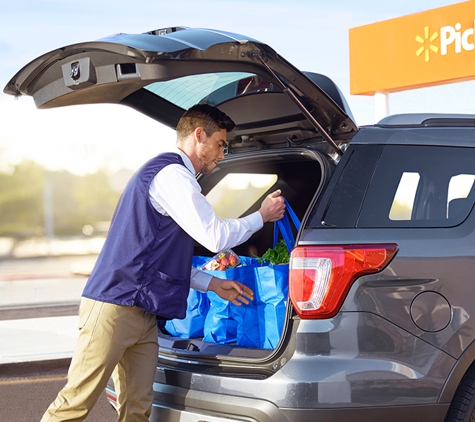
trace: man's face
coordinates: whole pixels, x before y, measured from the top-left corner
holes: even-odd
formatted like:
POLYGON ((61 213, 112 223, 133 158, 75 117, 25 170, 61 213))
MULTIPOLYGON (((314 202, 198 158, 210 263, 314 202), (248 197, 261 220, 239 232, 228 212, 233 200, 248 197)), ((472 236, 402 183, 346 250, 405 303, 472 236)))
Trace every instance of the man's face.
POLYGON ((203 174, 210 174, 219 162, 225 158, 224 150, 227 146, 226 137, 227 133, 225 129, 220 129, 208 137, 204 131, 204 129, 200 134, 200 141, 198 155, 200 162, 200 172, 203 174))

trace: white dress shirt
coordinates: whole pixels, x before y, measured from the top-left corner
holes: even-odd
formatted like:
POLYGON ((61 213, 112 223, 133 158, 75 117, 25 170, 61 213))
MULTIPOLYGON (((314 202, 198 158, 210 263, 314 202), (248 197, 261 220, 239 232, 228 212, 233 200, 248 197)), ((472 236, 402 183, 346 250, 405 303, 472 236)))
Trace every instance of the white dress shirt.
MULTIPOLYGON (((151 203, 158 212, 164 215, 169 216, 187 233, 199 243, 212 252, 216 253, 225 249, 231 248, 244 242, 254 233, 263 227, 262 215, 257 211, 243 218, 219 220, 212 207, 201 192, 201 188, 195 177, 195 170, 190 160, 185 153, 178 148, 174 148, 172 152, 180 155, 186 167, 178 164, 171 164, 162 169, 154 178, 151 183, 149 192, 151 203)), ((196 269, 191 270, 191 287, 202 292, 206 292, 212 276, 196 269)))

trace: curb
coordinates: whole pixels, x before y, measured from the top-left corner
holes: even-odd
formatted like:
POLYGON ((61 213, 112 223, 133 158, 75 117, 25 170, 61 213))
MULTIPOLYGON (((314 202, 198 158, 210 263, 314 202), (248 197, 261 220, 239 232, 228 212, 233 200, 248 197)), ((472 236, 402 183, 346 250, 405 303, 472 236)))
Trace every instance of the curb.
POLYGON ((11 320, 29 318, 34 318, 36 319, 46 317, 78 316, 79 312, 79 302, 75 302, 73 303, 51 303, 35 304, 16 306, 0 306, 0 321, 7 320, 11 320), (32 313, 34 310, 34 317, 32 313))
POLYGON ((72 358, 64 358, 60 359, 28 362, 16 362, 12 363, 0 364, 0 379, 37 376, 58 375, 66 375, 72 358))

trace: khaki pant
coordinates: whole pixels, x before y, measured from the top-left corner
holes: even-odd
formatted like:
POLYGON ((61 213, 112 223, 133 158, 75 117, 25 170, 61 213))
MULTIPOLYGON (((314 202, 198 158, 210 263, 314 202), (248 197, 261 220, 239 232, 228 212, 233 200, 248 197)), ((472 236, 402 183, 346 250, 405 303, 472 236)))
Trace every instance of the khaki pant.
POLYGON ((43 416, 40 422, 79 421, 84 420, 103 392, 112 373, 117 394, 119 421, 136 422, 149 420, 153 398, 152 388, 158 353, 158 337, 156 317, 138 308, 115 305, 83 298, 81 302, 79 317, 79 335, 69 371, 67 383, 43 416))

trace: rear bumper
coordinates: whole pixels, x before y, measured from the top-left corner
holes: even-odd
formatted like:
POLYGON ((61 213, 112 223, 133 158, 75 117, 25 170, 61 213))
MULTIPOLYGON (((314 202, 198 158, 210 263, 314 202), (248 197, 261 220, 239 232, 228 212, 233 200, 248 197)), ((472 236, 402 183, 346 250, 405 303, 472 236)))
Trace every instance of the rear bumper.
POLYGON ((194 361, 178 362, 175 368, 161 366, 157 368, 154 386, 154 404, 151 421, 212 422, 256 421, 263 422, 320 422, 342 420, 350 422, 382 420, 386 422, 406 420, 422 422, 444 421, 451 397, 446 396, 441 403, 441 393, 455 363, 454 358, 376 315, 358 312, 346 312, 330 320, 303 320, 294 326, 291 334, 292 344, 287 347, 289 354, 276 359, 275 372, 269 376, 257 377, 257 366, 240 367, 229 362, 224 365, 201 365, 194 361))
POLYGON ((155 399, 150 420, 152 422, 170 422, 174 421, 187 422, 240 422, 244 421, 267 422, 333 422, 337 420, 349 422, 363 422, 374 421, 397 422, 404 420, 423 422, 443 422, 448 409, 449 404, 441 405, 387 406, 375 407, 361 407, 314 409, 293 409, 279 408, 269 401, 218 394, 199 392, 160 384, 155 386, 155 399))

